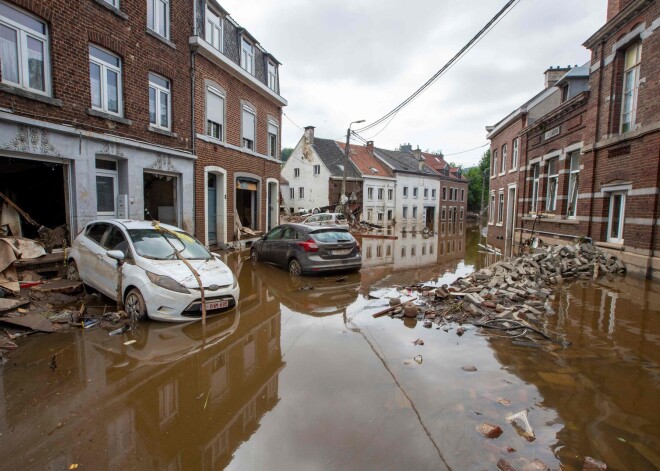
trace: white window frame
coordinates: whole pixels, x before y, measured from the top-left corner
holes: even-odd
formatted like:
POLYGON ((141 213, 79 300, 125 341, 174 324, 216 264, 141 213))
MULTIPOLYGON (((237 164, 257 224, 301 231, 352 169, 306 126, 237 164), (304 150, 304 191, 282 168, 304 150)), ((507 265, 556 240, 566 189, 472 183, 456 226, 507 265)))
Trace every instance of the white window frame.
POLYGON ((378 222, 382 222, 384 219, 384 213, 382 211, 378 211, 377 214, 377 220, 378 222))
POLYGON ((149 73, 149 88, 154 89, 155 95, 156 119, 153 123, 150 116, 150 125, 161 129, 170 130, 172 121, 171 116, 172 103, 171 94, 171 84, 170 80, 160 75, 150 72, 149 73), (163 125, 161 121, 162 116, 161 115, 160 110, 162 103, 162 95, 165 95, 167 110, 167 125, 163 125), (162 85, 152 81, 152 77, 159 78, 167 83, 167 87, 162 86, 162 85))
POLYGON ((294 168, 294 178, 299 178, 300 176, 300 168, 294 168))
POLYGON ((206 135, 218 140, 225 141, 225 136, 226 108, 226 98, 225 94, 216 88, 212 86, 208 86, 206 91, 207 95, 206 104, 206 135), (222 123, 219 123, 210 119, 209 118, 209 104, 208 95, 212 94, 221 99, 223 108, 222 113, 222 123), (217 125, 219 129, 219 137, 214 136, 209 125, 211 123, 217 125))
POLYGON ((431 192, 431 197, 432 199, 436 199, 437 193, 436 189, 432 189, 431 192))
POLYGON ((504 192, 501 188, 498 192, 498 207, 497 224, 499 225, 503 224, 504 214, 504 192))
MULTIPOLYGON (((277 122, 271 119, 268 119, 268 155, 276 160, 278 157, 279 144, 278 146, 279 139, 279 126, 277 122), (272 132, 274 129, 275 133, 272 132)), ((255 125, 256 123, 256 116, 255 118, 255 125)))
POLYGON ((627 192, 625 191, 614 191, 609 194, 609 201, 608 206, 609 206, 607 230, 607 242, 621 244, 625 243, 624 242, 623 234, 625 218, 625 211, 627 192), (619 223, 617 229, 617 237, 611 237, 612 229, 612 212, 614 208, 615 196, 621 196, 620 211, 619 223))
POLYGON ((501 175, 506 173, 506 169, 507 151, 507 144, 504 144, 502 147, 501 161, 500 166, 500 173, 501 175))
POLYGON ((442 187, 442 200, 445 201, 447 200, 447 187, 442 187))
POLYGON ((299 199, 304 199, 304 187, 299 187, 298 195, 299 199))
POLYGON ((321 172, 321 168, 320 164, 317 164, 313 166, 313 175, 315 176, 319 176, 321 172))
POLYGON ((147 0, 147 28, 156 34, 167 39, 170 39, 170 0, 147 0), (165 12, 165 24, 161 26, 162 15, 158 14, 160 10, 157 11, 157 6, 163 7, 165 12), (153 16, 153 22, 152 26, 149 26, 150 19, 148 14, 151 12, 153 16))
POLYGON ((519 148, 519 138, 515 138, 513 142, 512 159, 511 170, 515 170, 518 166, 519 148))
POLYGON ((241 114, 241 141, 242 147, 256 152, 256 138, 257 118, 256 111, 251 107, 243 104, 241 114), (254 116, 254 127, 253 132, 254 140, 252 140, 252 147, 248 146, 246 141, 251 141, 243 135, 245 128, 244 118, 243 120, 244 115, 243 112, 246 112, 254 116))
POLYGON ((387 211, 387 219, 388 221, 392 221, 393 219, 393 210, 389 209, 387 211))
POLYGON ((559 175, 559 158, 555 157, 546 161, 547 172, 547 178, 546 205, 546 211, 551 212, 556 211, 557 201, 557 195, 559 175), (556 172, 551 174, 551 165, 553 162, 555 167, 554 172, 556 172))
POLYGON ((413 192, 412 196, 413 198, 417 198, 418 196, 418 189, 417 187, 413 187, 413 192))
MULTIPOLYGON (((92 99, 92 109, 98 110, 116 116, 123 116, 123 89, 122 66, 122 61, 121 57, 114 53, 95 44, 89 44, 89 63, 93 63, 100 67, 100 90, 102 103, 100 107, 94 105, 92 99), (109 110, 108 105, 107 82, 107 70, 114 71, 117 75, 118 107, 118 112, 109 110), (91 51, 92 47, 117 58, 120 66, 116 66, 96 57, 92 56, 91 51)), ((91 88, 91 66, 89 70, 90 86, 91 88)))
POLYGON ((96 187, 95 188, 97 199, 96 215, 102 217, 116 217, 117 213, 118 188, 119 184, 118 167, 118 163, 116 160, 97 157, 94 162, 96 166, 96 160, 99 160, 111 162, 115 164, 115 170, 107 169, 100 169, 95 167, 95 184, 96 186, 96 177, 113 178, 113 203, 114 211, 98 211, 98 191, 96 187))
POLYGON ((464 202, 465 196, 465 189, 461 189, 461 200, 459 201, 464 202))
POLYGON ((489 220, 489 224, 493 224, 495 220, 495 192, 491 190, 490 195, 490 203, 489 220))
POLYGON ((215 12, 207 2, 206 6, 205 31, 205 40, 213 47, 223 53, 224 43, 223 33, 224 29, 224 20, 223 16, 215 12))
POLYGON ((408 219, 408 206, 403 206, 402 211, 402 219, 408 219))
POLYGON ((119 9, 119 4, 120 0, 102 0, 114 7, 118 9, 119 9))
POLYGON ((495 149, 494 151, 493 149, 492 156, 493 160, 491 170, 491 176, 493 176, 493 177, 497 175, 497 149, 495 149))
POLYGON ((413 220, 417 220, 418 216, 418 208, 417 206, 413 206, 412 213, 412 218, 413 220))
POLYGON ((577 207, 579 188, 580 157, 580 151, 574 151, 569 154, 569 177, 569 181, 567 199, 567 218, 571 219, 575 219, 577 215, 577 207))
POLYGON ((428 199, 428 188, 424 188, 423 195, 424 198, 427 199, 428 199))
POLYGON ((408 188, 409 187, 405 186, 403 188, 403 197, 407 198, 408 196, 408 188))
POLYGON ((255 46, 249 40, 242 36, 241 39, 241 67, 247 72, 252 75, 254 75, 254 50, 255 46))
POLYGON ((384 189, 382 188, 378 188, 377 191, 377 198, 380 202, 381 201, 384 199, 384 189))
POLYGON ((45 33, 40 33, 28 27, 3 16, 0 16, 0 24, 16 32, 16 38, 17 70, 18 82, 13 82, 7 79, 3 73, 2 82, 42 95, 51 96, 51 84, 50 61, 49 53, 50 49, 48 24, 40 18, 25 11, 17 6, 4 2, 0 2, 7 7, 42 24, 44 28, 45 33), (27 43, 29 37, 42 43, 43 58, 44 90, 35 89, 29 86, 29 73, 28 50, 27 43))
POLYGON ((533 165, 532 166, 532 193, 530 211, 532 213, 538 213, 539 198, 540 176, 540 164, 538 163, 533 165))
POLYGON ((295 199, 295 188, 289 188, 290 192, 290 198, 291 200, 295 199))
POLYGON ((635 130, 636 121, 636 117, 641 61, 642 45, 641 41, 638 41, 626 49, 624 56, 624 73, 622 91, 620 129, 621 134, 635 130), (629 54, 635 54, 634 63, 628 64, 629 54), (629 122, 626 122, 626 115, 630 116, 629 122), (627 103, 630 107, 626 112, 627 103), (630 77, 629 83, 630 87, 626 88, 630 77))
POLYGON ((392 189, 388 189, 388 201, 392 201, 394 197, 394 190, 392 189))
POLYGON ((278 70, 277 66, 274 62, 269 60, 267 63, 267 69, 268 87, 274 92, 278 93, 278 89, 277 85, 278 83, 277 76, 278 70))

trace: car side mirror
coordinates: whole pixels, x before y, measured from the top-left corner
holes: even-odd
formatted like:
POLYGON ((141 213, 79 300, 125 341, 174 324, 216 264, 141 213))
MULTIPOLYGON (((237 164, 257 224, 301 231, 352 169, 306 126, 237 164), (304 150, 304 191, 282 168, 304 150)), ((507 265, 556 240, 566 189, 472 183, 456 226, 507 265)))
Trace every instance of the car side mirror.
POLYGON ((124 261, 125 258, 125 254, 120 250, 111 250, 106 252, 106 255, 120 263, 124 261))

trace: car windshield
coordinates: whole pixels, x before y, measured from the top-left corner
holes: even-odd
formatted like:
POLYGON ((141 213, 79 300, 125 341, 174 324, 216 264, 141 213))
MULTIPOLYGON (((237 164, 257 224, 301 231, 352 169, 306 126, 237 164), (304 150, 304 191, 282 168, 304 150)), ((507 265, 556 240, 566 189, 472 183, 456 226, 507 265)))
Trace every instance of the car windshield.
POLYGON ((341 242, 351 242, 354 240, 353 236, 349 233, 345 231, 328 230, 330 231, 318 231, 311 233, 312 237, 316 240, 320 242, 326 243, 341 242))
POLYGON ((181 231, 173 231, 176 235, 168 233, 162 233, 154 229, 129 229, 128 232, 137 253, 142 257, 159 260, 170 260, 178 258, 174 252, 173 247, 180 252, 181 256, 189 260, 207 260, 211 258, 211 255, 206 248, 190 235, 181 231))

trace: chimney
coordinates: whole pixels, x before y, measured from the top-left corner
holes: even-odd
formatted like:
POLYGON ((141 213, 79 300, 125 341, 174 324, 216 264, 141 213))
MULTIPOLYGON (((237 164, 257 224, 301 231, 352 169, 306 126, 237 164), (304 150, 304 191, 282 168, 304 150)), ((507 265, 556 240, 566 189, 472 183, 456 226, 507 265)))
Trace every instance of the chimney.
POLYGON ((421 150, 418 146, 416 149, 412 151, 413 154, 417 160, 423 160, 421 150))
POLYGON ((570 66, 563 68, 559 66, 555 67, 551 66, 544 72, 545 78, 545 88, 547 89, 555 85, 559 80, 564 75, 571 70, 570 66))
POLYGON ((409 144, 403 144, 401 145, 399 150, 402 152, 412 152, 412 145, 408 143, 409 144))
POLYGON ((371 154, 373 154, 374 145, 374 141, 372 140, 368 141, 367 142, 366 147, 368 152, 371 154))
POLYGON ((313 145, 314 143, 314 133, 315 127, 313 126, 306 126, 304 129, 304 134, 305 140, 308 145, 313 145))
POLYGON ((608 0, 607 15, 607 21, 609 21, 628 5, 632 0, 608 0))

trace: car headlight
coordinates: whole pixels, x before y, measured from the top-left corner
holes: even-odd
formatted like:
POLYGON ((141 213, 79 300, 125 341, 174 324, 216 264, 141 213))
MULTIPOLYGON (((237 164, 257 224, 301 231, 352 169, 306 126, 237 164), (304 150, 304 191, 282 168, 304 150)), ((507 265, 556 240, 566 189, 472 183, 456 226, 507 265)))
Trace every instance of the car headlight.
POLYGON ((236 289, 239 285, 239 283, 237 278, 234 273, 233 276, 233 280, 232 289, 236 289))
POLYGON ((145 270, 146 274, 150 281, 159 286, 165 289, 181 293, 188 294, 191 292, 188 289, 173 279, 167 276, 162 275, 158 275, 151 272, 145 270))

